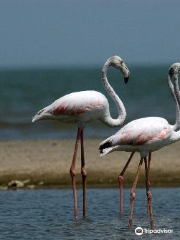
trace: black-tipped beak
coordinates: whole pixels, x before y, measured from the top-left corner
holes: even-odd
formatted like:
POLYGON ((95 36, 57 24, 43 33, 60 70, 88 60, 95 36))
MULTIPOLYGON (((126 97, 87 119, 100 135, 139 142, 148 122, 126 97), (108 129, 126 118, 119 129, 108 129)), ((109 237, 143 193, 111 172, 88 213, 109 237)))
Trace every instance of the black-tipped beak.
POLYGON ((126 85, 127 84, 129 79, 129 77, 124 77, 124 81, 126 85))

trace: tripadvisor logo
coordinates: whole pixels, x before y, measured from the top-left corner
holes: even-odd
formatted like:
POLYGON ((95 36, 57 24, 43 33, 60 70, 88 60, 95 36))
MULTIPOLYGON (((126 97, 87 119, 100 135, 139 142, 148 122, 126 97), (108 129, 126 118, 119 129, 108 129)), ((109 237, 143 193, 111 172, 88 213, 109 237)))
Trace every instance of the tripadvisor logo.
POLYGON ((135 230, 136 235, 142 235, 143 233, 143 229, 141 227, 137 227, 135 230))
POLYGON ((153 233, 159 233, 157 234, 164 233, 173 233, 173 230, 167 229, 163 228, 165 229, 156 229, 154 230, 150 229, 146 229, 145 227, 144 231, 141 227, 137 227, 135 230, 135 234, 138 235, 142 235, 143 233, 147 234, 146 233, 152 234, 153 233))

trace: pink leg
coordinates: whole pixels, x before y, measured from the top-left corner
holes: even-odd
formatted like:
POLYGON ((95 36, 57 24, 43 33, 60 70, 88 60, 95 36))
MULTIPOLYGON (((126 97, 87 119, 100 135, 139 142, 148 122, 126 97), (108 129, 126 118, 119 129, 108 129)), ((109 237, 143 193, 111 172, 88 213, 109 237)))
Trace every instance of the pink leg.
POLYGON ((127 162, 122 171, 119 175, 118 179, 119 183, 120 197, 120 213, 123 214, 123 177, 126 170, 135 152, 132 152, 127 162))
POLYGON ((131 204, 130 211, 130 215, 128 228, 131 229, 132 227, 133 211, 134 207, 135 193, 136 188, 139 176, 143 161, 143 158, 141 157, 140 163, 139 163, 137 171, 133 185, 131 190, 130 203, 131 204))
POLYGON ((83 193, 83 216, 85 219, 86 215, 86 181, 87 173, 85 167, 84 149, 83 136, 83 127, 81 130, 81 171, 82 177, 83 193))
POLYGON ((148 161, 147 163, 147 158, 144 158, 145 165, 146 179, 146 186, 147 202, 147 209, 150 216, 150 223, 151 229, 154 229, 154 220, 152 208, 152 196, 150 190, 150 183, 149 179, 150 167, 151 157, 151 153, 149 153, 149 156, 148 161))
POLYGON ((75 174, 76 176, 75 167, 77 155, 78 146, 80 138, 81 132, 81 128, 78 128, 77 135, 76 143, 75 144, 74 153, 71 166, 70 169, 70 173, 72 180, 73 191, 74 203, 74 216, 76 220, 78 216, 76 215, 78 215, 77 212, 77 194, 76 187, 75 174))
POLYGON ((148 161, 147 158, 144 159, 145 165, 146 183, 146 187, 147 201, 147 211, 149 214, 150 210, 150 202, 152 197, 149 191, 150 186, 149 175, 150 167, 151 157, 151 153, 149 153, 148 161))

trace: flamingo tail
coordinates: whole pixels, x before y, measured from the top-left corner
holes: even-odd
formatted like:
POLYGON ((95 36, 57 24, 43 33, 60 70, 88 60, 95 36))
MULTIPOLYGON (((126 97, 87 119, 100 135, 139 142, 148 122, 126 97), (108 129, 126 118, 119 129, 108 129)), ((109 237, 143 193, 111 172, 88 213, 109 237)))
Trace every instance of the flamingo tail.
POLYGON ((53 114, 52 110, 50 106, 47 107, 42 109, 32 118, 32 122, 34 122, 40 120, 46 120, 52 118, 52 114, 53 114))
POLYGON ((113 151, 114 147, 112 144, 112 137, 111 137, 107 139, 102 142, 99 147, 100 153, 101 153, 100 156, 103 156, 113 151))

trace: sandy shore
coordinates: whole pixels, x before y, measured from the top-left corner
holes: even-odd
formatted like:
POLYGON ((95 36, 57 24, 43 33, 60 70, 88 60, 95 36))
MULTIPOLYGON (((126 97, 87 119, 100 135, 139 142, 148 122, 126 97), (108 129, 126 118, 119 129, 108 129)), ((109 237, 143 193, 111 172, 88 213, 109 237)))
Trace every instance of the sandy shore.
MULTIPOLYGON (((69 170, 73 153, 74 145, 74 140, 61 140, 59 141, 54 140, 50 141, 20 141, 0 142, 0 185, 5 185, 12 180, 29 180, 29 183, 38 186, 46 186, 71 187, 71 180, 69 174, 69 170)), ((125 164, 129 156, 129 153, 119 152, 115 152, 104 157, 99 157, 98 146, 102 139, 89 139, 85 141, 85 149, 86 167, 88 174, 87 182, 89 187, 118 187, 117 177, 125 164)), ((156 187, 164 186, 180 187, 180 144, 178 141, 177 143, 162 149, 152 155, 151 182, 151 186, 156 187)), ((124 178, 124 185, 130 188, 139 162, 139 155, 137 152, 131 163, 124 178)), ((78 186, 81 182, 80 167, 80 153, 78 156, 76 169, 77 175, 77 180, 78 186)), ((139 181, 138 186, 144 186, 144 165, 142 171, 139 181)))

